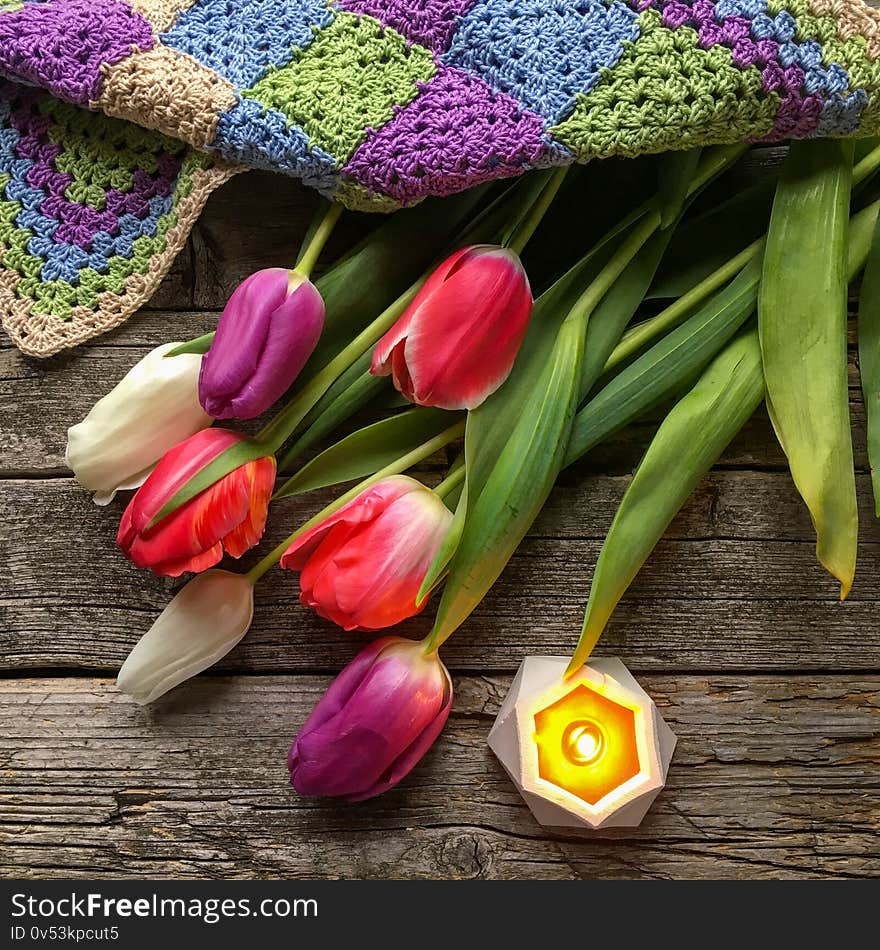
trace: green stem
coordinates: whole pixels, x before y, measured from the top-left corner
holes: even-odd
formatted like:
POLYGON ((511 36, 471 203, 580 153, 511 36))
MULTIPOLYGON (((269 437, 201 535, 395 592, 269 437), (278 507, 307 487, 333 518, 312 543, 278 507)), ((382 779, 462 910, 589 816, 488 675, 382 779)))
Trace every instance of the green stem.
POLYGON ((189 353, 193 353, 202 355, 208 350, 216 333, 212 331, 203 335, 181 344, 164 354, 165 358, 173 357, 189 353))
POLYGON ((568 171, 569 166, 563 166, 554 172, 525 217, 516 223, 507 239, 502 243, 520 256, 537 229, 556 196, 561 185, 568 171))
POLYGON ((449 473, 434 489, 434 493, 443 500, 464 481, 466 470, 465 465, 460 465, 449 473))
POLYGON ((343 206, 336 202, 331 202, 330 206, 323 215, 310 241, 293 270, 302 277, 308 279, 343 210, 343 206))
POLYGON ((341 374, 359 358, 390 329, 418 292, 426 278, 422 277, 406 291, 312 378, 296 396, 255 436, 255 440, 266 446, 272 455, 276 453, 290 436, 296 427, 341 374))
POLYGON ((760 238, 713 272, 655 316, 628 329, 607 360, 602 372, 607 372, 626 360, 654 338, 675 327, 685 319, 692 309, 738 274, 741 269, 760 252, 764 244, 764 238, 760 238))
POLYGON ((880 146, 877 146, 865 156, 854 166, 852 176, 852 186, 854 187, 864 182, 880 168, 880 146))
POLYGON ((656 205, 648 210, 644 216, 633 228, 632 232, 590 283, 581 296, 575 303, 566 319, 587 319, 592 312, 632 260, 660 226, 660 211, 656 205))
POLYGON ((465 421, 462 420, 365 479, 332 502, 296 530, 260 561, 245 575, 253 585, 279 562, 287 548, 299 537, 380 480, 393 475, 400 474, 419 462, 429 457, 464 434, 465 421))

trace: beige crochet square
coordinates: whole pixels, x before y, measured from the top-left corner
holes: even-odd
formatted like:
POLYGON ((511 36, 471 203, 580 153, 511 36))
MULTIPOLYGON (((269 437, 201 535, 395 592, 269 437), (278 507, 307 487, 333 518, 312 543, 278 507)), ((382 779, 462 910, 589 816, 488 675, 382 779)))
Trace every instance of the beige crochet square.
POLYGON ((193 6, 198 0, 128 0, 129 6, 148 20, 157 34, 168 30, 173 25, 179 14, 193 6))
POLYGON ((220 115, 236 103, 235 89, 232 84, 186 54, 159 45, 152 49, 135 53, 115 65, 102 67, 104 81, 100 99, 89 104, 111 116, 125 119, 183 140, 197 148, 205 148, 214 138, 220 115))

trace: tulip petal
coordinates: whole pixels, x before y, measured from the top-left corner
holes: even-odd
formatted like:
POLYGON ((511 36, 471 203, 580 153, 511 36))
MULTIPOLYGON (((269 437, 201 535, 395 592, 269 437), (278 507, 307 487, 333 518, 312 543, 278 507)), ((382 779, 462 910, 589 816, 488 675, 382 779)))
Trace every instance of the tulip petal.
POLYGON ((363 678, 338 712, 312 729, 303 728, 295 741, 291 779, 296 789, 304 794, 335 795, 369 797, 377 783, 391 775, 396 761, 415 743, 426 750, 423 740, 433 720, 442 713, 449 699, 448 674, 438 659, 425 657, 419 644, 399 639, 379 652, 363 678))
POLYGON ((227 429, 213 428, 203 430, 175 446, 164 455, 130 504, 132 523, 135 530, 141 532, 148 526, 169 499, 197 472, 209 462, 234 443, 241 441, 244 437, 227 429))
MULTIPOLYGON (((360 651, 333 681, 301 728, 300 733, 304 734, 322 725, 342 710, 361 683, 377 657, 386 647, 396 642, 405 642, 402 637, 385 636, 377 639, 360 651)), ((296 744, 293 745, 289 758, 289 764, 292 769, 295 759, 296 744)))
POLYGON ((353 499, 333 514, 329 516, 297 538, 287 549, 281 559, 281 567, 287 569, 302 570, 309 558, 321 543, 326 535, 337 523, 342 522, 351 525, 362 524, 373 519, 389 504, 397 498, 411 491, 425 489, 421 483, 406 476, 401 475, 385 478, 353 499))
POLYGON ((274 457, 265 457, 249 463, 237 471, 249 484, 247 510, 244 519, 230 532, 223 539, 223 545, 227 553, 234 558, 238 558, 255 546, 262 536, 268 515, 269 500, 275 483, 276 463, 274 457))
POLYGON ((151 702, 178 684, 211 666, 228 653, 242 638, 250 627, 253 611, 253 587, 244 576, 224 571, 211 571, 192 580, 177 594, 134 648, 120 670, 117 680, 118 688, 142 705, 151 702))
POLYGON ((388 507, 379 518, 363 528, 334 554, 333 591, 315 592, 314 599, 322 603, 335 602, 347 622, 343 625, 347 629, 374 630, 392 626, 418 613, 428 601, 417 602, 418 594, 423 579, 451 524, 452 514, 434 493, 423 490, 403 496, 388 507))
POLYGON ((203 358, 199 386, 200 394, 211 393, 211 400, 204 400, 206 410, 213 414, 211 403, 216 402, 216 408, 223 408, 224 397, 231 397, 238 393, 254 373, 269 330, 269 315, 283 304, 288 292, 289 271, 281 268, 272 268, 259 271, 245 279, 232 293, 219 319, 214 339, 210 349, 203 358))
POLYGON ((531 294, 524 274, 511 276, 511 262, 485 254, 478 265, 460 269, 447 280, 442 291, 424 304, 411 322, 405 345, 405 358, 416 403, 450 409, 473 409, 482 402, 504 382, 511 370, 526 331, 532 308, 531 294))
POLYGON ((193 353, 167 359, 165 354, 179 344, 172 342, 155 348, 129 371, 114 388, 94 405, 83 421, 69 428, 65 457, 66 463, 82 486, 96 492, 95 503, 106 504, 118 490, 139 487, 161 456, 174 446, 210 424, 212 420, 199 406, 197 383, 201 358, 193 353))
POLYGON ((415 741, 395 760, 387 771, 367 790, 358 794, 345 796, 348 801, 355 802, 378 796, 395 786, 418 764, 442 732, 451 711, 453 699, 452 681, 444 667, 448 684, 448 691, 443 705, 435 717, 425 728, 415 741))
POLYGON ((370 371, 373 375, 384 376, 390 375, 392 371, 390 364, 392 353, 397 345, 405 339, 414 316, 423 303, 433 295, 446 280, 449 275, 477 252, 483 250, 484 245, 464 247, 455 252, 436 267, 404 312, 391 329, 379 340, 374 349, 370 371))
POLYGON ((260 415, 280 399, 296 379, 317 345, 323 329, 325 316, 323 300, 314 285, 307 281, 299 286, 268 318, 268 330, 258 357, 255 371, 228 404, 234 418, 247 419, 260 415))
POLYGON ((275 460, 269 456, 247 462, 151 527, 151 521, 181 484, 211 459, 244 437, 227 430, 211 429, 200 432, 166 454, 128 505, 120 522, 117 543, 137 567, 148 567, 161 576, 177 576, 186 571, 200 571, 212 566, 222 558, 224 546, 232 556, 239 557, 259 540, 265 525, 269 498, 274 484, 275 460))

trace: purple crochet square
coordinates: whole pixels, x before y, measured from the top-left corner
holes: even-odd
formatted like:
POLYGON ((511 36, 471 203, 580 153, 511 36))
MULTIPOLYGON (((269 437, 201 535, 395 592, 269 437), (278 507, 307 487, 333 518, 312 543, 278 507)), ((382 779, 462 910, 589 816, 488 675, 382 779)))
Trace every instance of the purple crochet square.
POLYGON ((543 118, 521 106, 510 96, 494 90, 482 79, 454 68, 441 67, 436 76, 420 86, 421 93, 379 130, 370 130, 365 140, 342 171, 373 191, 390 195, 405 205, 431 194, 451 194, 492 178, 515 176, 532 167, 556 164, 570 159, 552 148, 545 137, 543 118))
POLYGON ((50 0, 44 3, 28 3, 20 9, 0 15, 0 58, 11 78, 19 78, 42 86, 59 98, 83 106, 98 97, 101 84, 101 66, 115 64, 130 55, 135 47, 144 51, 155 44, 152 28, 145 18, 131 9, 127 4, 112 0, 50 0))
POLYGON ((427 47, 439 54, 448 50, 456 25, 457 18, 466 14, 479 0, 341 0, 339 7, 353 13, 372 16, 384 25, 392 28, 411 41, 427 47))

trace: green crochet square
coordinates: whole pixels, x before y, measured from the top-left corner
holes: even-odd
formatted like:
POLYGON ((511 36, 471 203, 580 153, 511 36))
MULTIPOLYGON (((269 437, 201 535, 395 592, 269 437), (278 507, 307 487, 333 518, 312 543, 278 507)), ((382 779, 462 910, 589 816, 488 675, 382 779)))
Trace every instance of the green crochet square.
POLYGON ((761 74, 753 65, 742 70, 733 64, 731 51, 722 45, 701 49, 697 33, 687 26, 671 31, 662 27, 660 13, 651 8, 640 15, 640 37, 633 43, 624 43, 624 53, 613 70, 603 69, 603 78, 589 93, 578 95, 575 110, 568 119, 548 131, 552 137, 577 152, 602 157, 621 154, 632 157, 648 152, 689 148, 707 141, 732 143, 769 134, 780 103, 777 93, 763 93, 761 74))
POLYGON ((431 52, 416 44, 407 45, 405 38, 391 28, 384 28, 375 18, 340 12, 329 26, 319 32, 311 45, 297 53, 289 64, 272 70, 244 95, 282 113, 309 136, 311 143, 330 154, 340 168, 365 138, 367 128, 378 129, 394 116, 394 106, 406 106, 419 92, 417 84, 432 79, 437 69, 431 52))

